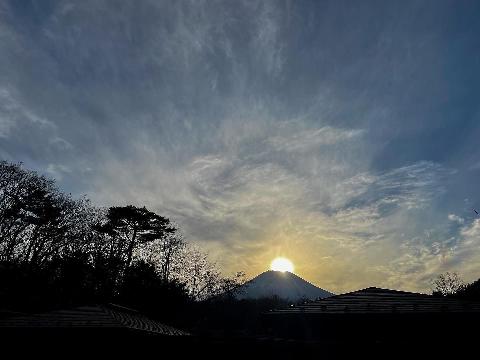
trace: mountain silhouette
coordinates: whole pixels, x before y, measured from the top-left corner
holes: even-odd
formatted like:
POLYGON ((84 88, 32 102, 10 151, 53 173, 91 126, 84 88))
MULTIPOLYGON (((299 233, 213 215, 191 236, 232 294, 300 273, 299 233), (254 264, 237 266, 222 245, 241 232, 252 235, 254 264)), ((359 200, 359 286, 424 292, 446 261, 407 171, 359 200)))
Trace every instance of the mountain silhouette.
POLYGON ((333 294, 310 283, 296 275, 290 272, 282 272, 269 270, 257 276, 243 285, 237 295, 237 299, 255 299, 275 296, 292 301, 297 301, 303 299, 308 299, 313 300, 332 296, 333 294))

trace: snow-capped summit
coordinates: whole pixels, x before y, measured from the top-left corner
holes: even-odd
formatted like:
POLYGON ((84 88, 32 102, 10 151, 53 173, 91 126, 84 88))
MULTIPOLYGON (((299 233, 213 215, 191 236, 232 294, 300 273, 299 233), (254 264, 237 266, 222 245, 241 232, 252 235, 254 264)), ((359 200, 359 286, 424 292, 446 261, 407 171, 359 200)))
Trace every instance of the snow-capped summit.
POLYGON ((269 270, 257 276, 245 284, 240 290, 237 296, 238 299, 255 299, 276 296, 293 301, 297 301, 303 299, 315 300, 315 299, 328 297, 333 295, 335 295, 310 283, 296 275, 290 272, 273 271, 269 270))

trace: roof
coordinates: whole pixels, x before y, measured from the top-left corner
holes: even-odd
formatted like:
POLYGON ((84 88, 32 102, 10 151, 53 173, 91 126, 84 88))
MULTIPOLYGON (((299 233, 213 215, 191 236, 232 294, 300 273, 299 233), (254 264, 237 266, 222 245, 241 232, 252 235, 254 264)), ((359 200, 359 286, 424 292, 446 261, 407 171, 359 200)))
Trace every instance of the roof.
POLYGON ((189 335, 188 333, 166 325, 146 317, 137 311, 116 305, 111 304, 107 305, 82 306, 66 310, 60 310, 43 313, 15 316, 0 320, 0 328, 80 328, 113 329, 129 329, 143 331, 162 335, 177 336, 189 335))
POLYGON ((321 299, 284 309, 274 310, 267 314, 338 314, 351 313, 366 314, 407 313, 433 313, 448 312, 463 313, 480 312, 480 302, 467 301, 454 298, 442 297, 416 293, 371 287, 365 289, 321 299))

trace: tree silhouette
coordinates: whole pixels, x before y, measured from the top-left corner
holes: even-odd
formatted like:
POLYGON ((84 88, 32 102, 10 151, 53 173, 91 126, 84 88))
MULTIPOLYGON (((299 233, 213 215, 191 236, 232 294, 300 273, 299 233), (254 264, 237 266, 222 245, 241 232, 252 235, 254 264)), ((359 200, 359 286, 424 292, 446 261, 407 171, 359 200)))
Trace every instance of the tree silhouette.
POLYGON ((134 252, 139 245, 163 239, 176 231, 169 219, 156 214, 144 208, 139 208, 132 205, 121 207, 110 207, 106 216, 106 223, 102 225, 100 229, 112 238, 112 249, 114 248, 115 242, 120 255, 125 261, 124 266, 126 269, 131 264, 134 252))
POLYGON ((196 300, 205 300, 220 296, 232 297, 245 281, 245 275, 242 271, 237 273, 232 277, 226 277, 222 275, 216 264, 208 259, 208 255, 195 246, 186 246, 183 250, 183 255, 181 258, 181 265, 177 269, 177 278, 184 283, 191 297, 196 300))
POLYGON ((0 260, 11 262, 22 262, 34 267, 40 266, 54 256, 68 250, 73 250, 74 245, 84 241, 91 232, 92 208, 86 199, 75 200, 59 191, 55 186, 54 182, 34 172, 23 169, 20 164, 10 164, 3 161, 0 165, 0 260))
MULTIPOLYGON (((106 209, 94 207, 86 197, 76 199, 58 189, 54 181, 16 164, 0 160, 0 308, 22 311, 33 311, 73 304, 114 302, 127 304, 169 319, 173 322, 187 309, 196 309, 200 301, 222 297, 230 299, 243 280, 242 273, 230 278, 222 275, 215 263, 210 262, 206 254, 188 244, 170 220, 145 208, 131 205, 113 207, 106 209), (168 310, 162 312, 156 308, 168 310)), ((193 317, 194 312, 186 311, 193 317)))
POLYGON ((453 272, 453 273, 448 272, 439 275, 433 282, 433 295, 449 296, 454 295, 465 287, 465 283, 464 282, 457 273, 453 272))

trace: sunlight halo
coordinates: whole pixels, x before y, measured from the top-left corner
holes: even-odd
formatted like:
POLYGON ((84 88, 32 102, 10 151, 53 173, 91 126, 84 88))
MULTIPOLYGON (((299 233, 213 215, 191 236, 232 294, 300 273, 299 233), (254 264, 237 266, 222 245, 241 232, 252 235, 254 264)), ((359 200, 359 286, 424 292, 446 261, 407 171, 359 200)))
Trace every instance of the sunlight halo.
POLYGON ((294 269, 294 265, 293 264, 289 259, 282 257, 278 257, 273 260, 270 267, 273 271, 289 272, 293 273, 294 269))

